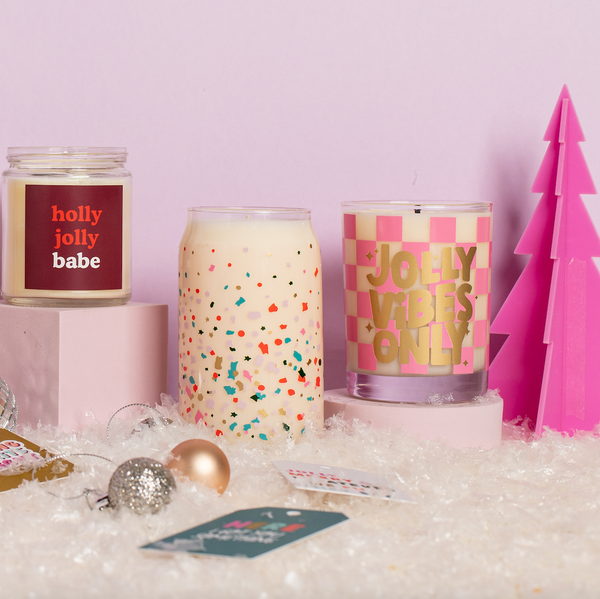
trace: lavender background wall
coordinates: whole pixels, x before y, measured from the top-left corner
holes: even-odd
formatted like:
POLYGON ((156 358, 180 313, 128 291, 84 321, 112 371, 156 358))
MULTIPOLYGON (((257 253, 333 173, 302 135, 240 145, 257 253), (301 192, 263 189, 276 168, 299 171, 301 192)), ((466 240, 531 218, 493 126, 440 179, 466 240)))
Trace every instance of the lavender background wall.
MULTIPOLYGON (((344 386, 344 344, 342 292, 340 202, 345 200, 436 199, 495 202, 493 314, 497 312, 527 259, 512 254, 539 198, 529 191, 547 144, 541 140, 562 85, 567 82, 588 141, 581 146, 595 182, 600 186, 600 3, 594 1, 544 0, 248 0, 241 1, 71 0, 0 1, 0 153, 8 146, 53 145, 124 145, 130 150, 128 165, 134 177, 134 300, 170 304, 170 393, 176 394, 177 250, 189 206, 207 204, 304 206, 310 208, 323 256, 326 359, 325 387, 344 386)), ((595 223, 600 224, 599 198, 592 196, 586 201, 595 223)))

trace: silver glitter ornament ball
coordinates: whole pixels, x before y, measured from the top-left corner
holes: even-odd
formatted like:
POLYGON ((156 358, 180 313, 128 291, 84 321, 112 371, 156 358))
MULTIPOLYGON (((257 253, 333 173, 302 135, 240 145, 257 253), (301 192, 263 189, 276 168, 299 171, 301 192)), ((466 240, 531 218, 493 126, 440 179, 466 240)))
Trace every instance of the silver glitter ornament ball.
POLYGON ((150 512, 155 513, 171 501, 171 494, 176 488, 175 480, 170 470, 161 463, 149 458, 133 458, 120 465, 113 474, 110 480, 108 490, 108 497, 109 505, 115 508, 126 507, 139 514, 150 512))
POLYGON ((12 431, 16 424, 18 411, 14 395, 4 380, 0 378, 0 428, 3 428, 12 431))

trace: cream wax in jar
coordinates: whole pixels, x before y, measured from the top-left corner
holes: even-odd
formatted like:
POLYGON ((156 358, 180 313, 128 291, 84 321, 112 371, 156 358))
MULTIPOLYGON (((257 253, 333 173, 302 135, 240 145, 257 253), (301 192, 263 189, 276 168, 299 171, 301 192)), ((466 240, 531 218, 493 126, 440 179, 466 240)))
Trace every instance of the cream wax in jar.
POLYGON ((414 403, 470 401, 487 390, 489 350, 492 226, 492 205, 488 203, 382 202, 348 202, 343 205, 343 226, 346 338, 347 388, 350 393, 361 398, 383 401, 414 403))
POLYGON ((321 427, 323 423, 323 366, 321 257, 318 241, 312 229, 309 210, 276 208, 204 208, 191 208, 179 255, 179 407, 181 416, 190 422, 213 427, 215 434, 261 442, 290 435, 297 440, 309 422, 321 427))
POLYGON ((3 214, 2 298, 16 305, 67 307, 118 305, 127 302, 131 296, 131 175, 124 167, 127 153, 125 148, 50 147, 46 148, 9 148, 7 157, 11 167, 3 174, 2 198, 3 214))

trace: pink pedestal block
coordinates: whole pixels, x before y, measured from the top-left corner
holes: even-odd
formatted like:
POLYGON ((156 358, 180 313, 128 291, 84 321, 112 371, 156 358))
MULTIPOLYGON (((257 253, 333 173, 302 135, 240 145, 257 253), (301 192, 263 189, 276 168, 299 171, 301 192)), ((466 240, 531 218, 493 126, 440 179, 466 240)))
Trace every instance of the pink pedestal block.
POLYGON ((58 425, 67 430, 79 429, 95 419, 105 423, 115 411, 126 404, 137 402, 154 405, 167 390, 167 349, 168 307, 164 305, 130 303, 123 306, 100 308, 48 308, 16 307, 0 301, 0 376, 5 379, 15 396, 18 409, 18 424, 41 424, 58 425))
POLYGON ((359 399, 349 395, 345 389, 327 390, 324 395, 325 405, 325 419, 337 414, 349 421, 356 419, 378 428, 402 428, 409 433, 429 439, 443 441, 454 447, 460 448, 467 447, 492 448, 501 444, 502 424, 503 402, 501 398, 495 396, 485 403, 473 402, 458 404, 435 405, 427 404, 398 404, 359 399))

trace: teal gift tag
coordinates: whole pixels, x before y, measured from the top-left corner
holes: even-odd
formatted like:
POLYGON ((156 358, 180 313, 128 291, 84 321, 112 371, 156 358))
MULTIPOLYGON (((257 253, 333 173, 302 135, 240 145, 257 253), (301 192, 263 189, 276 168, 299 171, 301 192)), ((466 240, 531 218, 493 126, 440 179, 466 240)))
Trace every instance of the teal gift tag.
POLYGON ((247 558, 253 558, 313 535, 347 520, 343 513, 311 510, 297 510, 285 508, 265 507, 237 511, 225 516, 141 547, 142 550, 165 552, 184 552, 193 554, 247 558))

